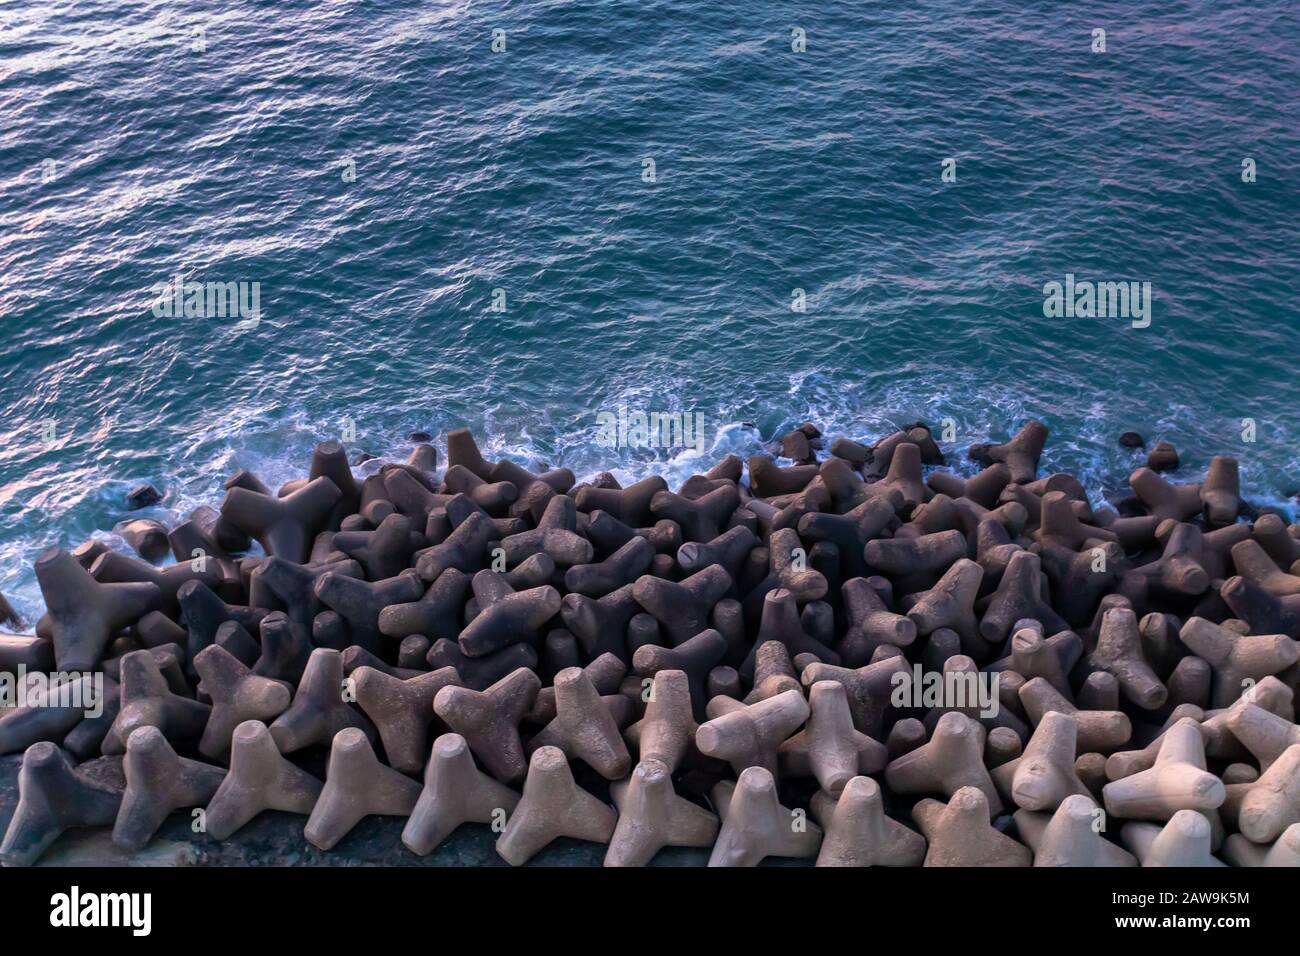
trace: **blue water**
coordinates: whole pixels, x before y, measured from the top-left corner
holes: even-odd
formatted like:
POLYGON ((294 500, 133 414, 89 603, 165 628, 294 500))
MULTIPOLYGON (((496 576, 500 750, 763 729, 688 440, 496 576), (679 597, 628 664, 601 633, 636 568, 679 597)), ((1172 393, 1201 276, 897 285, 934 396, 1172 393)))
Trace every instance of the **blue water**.
POLYGON ((595 413, 618 408, 705 413, 713 454, 750 451, 802 420, 868 440, 914 418, 956 423, 950 450, 1006 434, 1031 414, 1052 426, 1046 466, 1079 472, 1099 494, 1118 487, 1140 458, 1115 444, 1126 428, 1177 443, 1191 479, 1215 452, 1239 456, 1249 497, 1276 503, 1300 488, 1300 404, 1293 386, 1300 296, 1300 10, 1294 2, 864 2, 501 2, 47 3, 0 1, 0 587, 31 617, 40 610, 30 564, 40 547, 110 532, 128 484, 149 479, 165 490, 164 517, 219 498, 221 478, 243 465, 276 482, 303 471, 312 444, 355 423, 357 452, 404 454, 406 432, 472 425, 489 452, 595 471, 690 473, 693 454, 597 448, 595 413), (1042 286, 1065 276, 1153 283, 1153 322, 1044 318, 1042 286), (155 288, 181 271, 188 279, 261 283, 261 324, 241 331, 230 319, 155 317, 155 288), (791 313, 792 289, 807 290, 808 313, 791 313), (1091 53, 1093 28, 1107 29, 1107 52, 1091 53), (957 158, 957 182, 940 181, 944 158, 957 158), (1242 158, 1256 160, 1258 182, 1242 183, 1242 158), (1257 442, 1242 442, 1241 419, 1257 422, 1257 442), (791 50, 791 28, 806 30, 806 52, 791 50), (491 312, 494 288, 506 291, 506 312, 491 312), (505 30, 506 51, 492 52, 493 29, 505 30))

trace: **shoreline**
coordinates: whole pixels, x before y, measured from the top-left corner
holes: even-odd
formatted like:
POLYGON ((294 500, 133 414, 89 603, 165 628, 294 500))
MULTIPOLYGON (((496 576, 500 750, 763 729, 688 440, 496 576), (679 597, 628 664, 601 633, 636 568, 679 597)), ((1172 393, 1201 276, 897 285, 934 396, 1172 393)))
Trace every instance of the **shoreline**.
MULTIPOLYGON (((867 445, 805 424, 747 461, 728 454, 673 490, 657 475, 623 486, 607 471, 580 485, 572 470, 487 461, 468 430, 449 431, 444 452, 428 442, 359 480, 340 442, 317 445, 308 474, 273 490, 245 470, 230 477, 220 507, 200 506, 174 528, 139 517, 120 530, 137 559, 90 540, 71 552, 51 547, 35 563, 48 610, 31 636, 0 636, 0 667, 99 675, 109 689, 103 715, 83 718, 67 705, 0 710, 0 754, 21 753, 30 788, 80 793, 69 812, 113 829, 119 847, 144 848, 172 810, 203 806, 227 839, 261 806, 301 812, 308 840, 326 853, 370 812, 410 817, 401 840, 418 854, 437 847, 451 818, 501 824, 500 854, 519 865, 561 835, 611 844, 607 864, 648 863, 657 840, 709 847, 714 865, 749 865, 771 854, 845 865, 887 858, 895 865, 1028 865, 1037 853, 1075 864, 1218 853, 1237 863, 1288 850, 1300 828, 1241 822, 1245 832, 1203 832, 1231 786, 1254 784, 1281 755, 1255 751, 1251 727, 1293 722, 1300 673, 1300 527, 1243 500, 1235 458, 1213 457, 1203 483, 1169 483, 1179 455, 1163 442, 1128 479, 1132 494, 1100 507, 1074 475, 1039 473, 1049 430, 1033 419, 1005 443, 970 445, 971 474, 953 471, 928 426, 918 422, 867 445), (1204 792, 1152 820, 1141 783, 1162 743, 1197 750, 1204 792), (1069 824, 1102 807, 1124 824, 1104 837, 1069 824), (925 673, 944 678, 923 694, 890 696, 925 673), (109 768, 110 783, 87 781, 81 763, 109 768), (787 813, 807 822, 792 836, 779 822, 787 813)), ((10 823, 0 855, 9 864, 38 861, 44 846, 29 806, 10 823)), ((1281 818, 1300 781, 1282 785, 1281 818)), ((155 503, 157 490, 138 488, 134 500, 155 503)))

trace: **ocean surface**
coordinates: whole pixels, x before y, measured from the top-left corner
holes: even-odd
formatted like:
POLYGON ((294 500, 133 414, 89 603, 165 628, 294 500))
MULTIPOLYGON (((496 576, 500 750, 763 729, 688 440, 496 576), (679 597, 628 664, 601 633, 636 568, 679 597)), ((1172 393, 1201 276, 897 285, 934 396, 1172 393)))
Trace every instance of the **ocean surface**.
POLYGON ((353 451, 405 457, 408 431, 472 426, 488 454, 630 476, 692 473, 700 451, 601 448, 596 439, 600 411, 691 412, 706 417, 705 457, 752 452, 803 420, 868 441, 914 419, 952 423, 954 462, 972 441, 1001 440, 1034 415, 1053 429, 1044 466, 1080 473, 1098 496, 1118 489, 1141 458, 1115 441, 1128 428, 1178 445, 1189 480, 1218 452, 1237 455, 1249 499, 1279 505, 1300 489, 1300 406, 1295 385, 1300 293, 1300 7, 1292 0, 1173 2, 699 2, 141 2, 0 0, 0 587, 32 621, 42 607, 30 566, 41 547, 112 534, 128 486, 148 479, 166 493, 153 515, 177 520, 198 502, 219 502, 223 477, 246 466, 272 484, 304 472, 314 442, 355 432, 353 451), (1121 318, 1045 318, 1043 286, 1066 278, 1152 283, 1150 327, 1121 318), (261 320, 158 314, 159 288, 179 274, 189 281, 258 283, 261 320), (1243 159, 1254 160, 1257 181, 1243 182, 1243 159))

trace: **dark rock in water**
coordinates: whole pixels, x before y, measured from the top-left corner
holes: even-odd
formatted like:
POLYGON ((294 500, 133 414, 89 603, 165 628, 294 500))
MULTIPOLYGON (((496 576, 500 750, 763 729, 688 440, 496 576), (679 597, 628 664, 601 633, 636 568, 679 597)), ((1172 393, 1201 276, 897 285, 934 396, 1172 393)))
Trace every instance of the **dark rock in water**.
POLYGON ((0 626, 18 630, 24 628, 24 621, 22 617, 13 607, 6 597, 0 593, 0 626))
POLYGON ((1160 441, 1154 447, 1148 457, 1148 467, 1157 472, 1175 470, 1179 467, 1180 461, 1176 448, 1170 442, 1160 441))
POLYGON ((358 467, 368 461, 375 460, 377 456, 365 452, 361 452, 356 457, 354 461, 354 467, 358 467))
POLYGON ((151 506, 158 503, 162 500, 162 494, 152 485, 148 483, 143 483, 131 489, 126 496, 126 502, 129 510, 137 510, 151 506))
POLYGON ((1121 434, 1118 441, 1121 447, 1132 449, 1139 449, 1145 447, 1145 442, 1143 438, 1139 433, 1133 431, 1129 431, 1121 434))
POLYGON ((432 442, 432 435, 424 431, 413 431, 407 435, 407 440, 411 442, 422 443, 432 442))

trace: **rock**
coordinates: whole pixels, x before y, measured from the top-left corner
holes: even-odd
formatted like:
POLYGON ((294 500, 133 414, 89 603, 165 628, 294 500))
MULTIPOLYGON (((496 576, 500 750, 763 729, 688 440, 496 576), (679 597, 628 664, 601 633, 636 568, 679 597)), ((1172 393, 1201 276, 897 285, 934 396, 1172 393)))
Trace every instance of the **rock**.
POLYGON ((1155 471, 1173 471, 1179 467, 1180 461, 1177 450, 1171 443, 1164 441, 1159 441, 1148 455, 1148 467, 1155 471))
POLYGON ((22 617, 3 594, 0 594, 0 627, 10 628, 14 630, 20 630, 25 627, 25 623, 22 617))
POLYGON ((132 488, 126 495, 126 505, 129 510, 139 510, 159 503, 162 499, 162 495, 152 484, 142 483, 132 488))
POLYGON ((1131 449, 1139 449, 1145 447, 1145 442, 1142 436, 1138 433, 1134 431, 1128 431, 1121 434, 1118 439, 1120 447, 1131 449))

